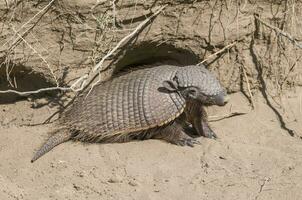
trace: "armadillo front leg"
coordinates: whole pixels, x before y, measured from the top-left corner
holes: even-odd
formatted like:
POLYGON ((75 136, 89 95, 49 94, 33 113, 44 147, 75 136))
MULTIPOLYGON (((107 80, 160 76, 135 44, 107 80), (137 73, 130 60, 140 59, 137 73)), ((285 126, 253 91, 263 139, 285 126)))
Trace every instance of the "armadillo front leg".
POLYGON ((194 128, 197 133, 191 133, 194 135, 203 136, 209 138, 217 138, 216 134, 214 132, 209 125, 208 120, 207 114, 202 104, 201 104, 197 102, 190 102, 187 107, 186 113, 188 121, 192 124, 194 128))
POLYGON ((207 114, 204 108, 200 104, 200 112, 195 117, 194 115, 193 125, 196 130, 198 133, 198 134, 208 138, 217 138, 217 136, 211 128, 208 123, 208 119, 207 114))
POLYGON ((189 146, 193 147, 195 143, 196 144, 200 144, 200 142, 186 134, 183 130, 181 125, 179 123, 175 122, 174 122, 170 125, 168 125, 163 128, 160 130, 155 134, 154 134, 152 138, 156 139, 160 139, 165 140, 170 143, 182 146, 189 146))

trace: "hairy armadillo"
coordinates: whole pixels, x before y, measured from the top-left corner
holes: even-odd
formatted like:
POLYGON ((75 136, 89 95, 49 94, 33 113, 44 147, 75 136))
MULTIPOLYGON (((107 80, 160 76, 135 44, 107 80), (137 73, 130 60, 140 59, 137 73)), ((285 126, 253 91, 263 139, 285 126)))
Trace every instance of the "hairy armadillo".
POLYGON ((227 95, 224 89, 214 75, 203 66, 191 66, 181 67, 166 65, 155 67, 142 69, 114 78, 96 86, 86 98, 85 94, 77 99, 71 108, 65 111, 60 118, 59 123, 59 128, 57 128, 43 146, 37 151, 32 160, 33 162, 56 146, 71 139, 86 142, 126 142, 135 139, 148 139, 153 138, 166 140, 171 143, 183 146, 186 145, 192 146, 198 142, 193 136, 216 137, 207 122, 206 113, 202 105, 224 105, 227 101, 227 95), (188 124, 192 125, 195 133, 190 136, 185 131, 184 121, 188 124))

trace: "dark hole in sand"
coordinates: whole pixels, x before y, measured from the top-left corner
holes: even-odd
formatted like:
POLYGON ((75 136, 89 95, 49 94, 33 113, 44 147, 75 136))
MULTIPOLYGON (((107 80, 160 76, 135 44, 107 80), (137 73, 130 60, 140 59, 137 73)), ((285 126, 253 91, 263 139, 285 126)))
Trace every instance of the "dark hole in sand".
MULTIPOLYGON (((32 91, 37 90, 42 88, 46 88, 56 86, 52 83, 41 73, 36 72, 24 66, 20 65, 9 65, 11 66, 2 65, 0 69, 0 90, 9 90, 9 89, 18 91, 22 92, 27 91, 32 91)), ((16 101, 25 99, 28 97, 21 96, 17 94, 11 93, 0 94, 0 104, 5 104, 12 103, 16 101)), ((52 95, 55 93, 53 92, 45 92, 37 94, 30 96, 36 97, 40 97, 46 94, 48 95, 52 95)))
POLYGON ((143 67, 151 67, 161 65, 170 65, 183 66, 197 64, 200 58, 191 51, 186 49, 178 48, 170 44, 166 44, 162 43, 162 44, 147 42, 145 42, 133 47, 128 49, 122 58, 116 63, 115 73, 123 72, 128 71, 132 69, 143 67))

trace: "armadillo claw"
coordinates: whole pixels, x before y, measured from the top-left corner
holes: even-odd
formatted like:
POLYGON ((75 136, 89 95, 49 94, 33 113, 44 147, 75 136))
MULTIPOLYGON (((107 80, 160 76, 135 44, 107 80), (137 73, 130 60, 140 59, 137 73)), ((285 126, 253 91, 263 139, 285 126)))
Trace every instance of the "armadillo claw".
POLYGON ((194 138, 184 138, 180 140, 177 142, 177 145, 183 146, 187 146, 194 147, 194 145, 200 145, 201 143, 197 140, 194 138))
POLYGON ((218 138, 216 134, 214 134, 216 133, 211 130, 207 130, 209 131, 205 131, 205 137, 212 139, 217 139, 218 138))

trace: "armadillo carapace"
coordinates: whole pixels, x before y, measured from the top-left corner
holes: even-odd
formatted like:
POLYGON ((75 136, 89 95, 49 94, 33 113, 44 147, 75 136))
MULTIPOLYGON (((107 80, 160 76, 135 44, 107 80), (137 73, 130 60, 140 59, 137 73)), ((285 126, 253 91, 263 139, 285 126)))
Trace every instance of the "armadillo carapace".
POLYGON ((135 139, 148 139, 153 138, 166 140, 171 143, 183 146, 186 145, 193 146, 197 141, 184 131, 184 121, 188 124, 192 124, 196 136, 215 137, 214 133, 208 125, 205 111, 202 105, 224 105, 227 101, 227 96, 225 90, 220 84, 213 74, 203 66, 191 66, 181 67, 166 65, 156 67, 141 69, 112 79, 105 82, 94 87, 89 95, 84 94, 75 101, 71 108, 64 112, 60 118, 58 127, 53 133, 43 146, 36 153, 32 162, 59 144, 69 140, 75 140, 87 142, 126 142, 135 139))

